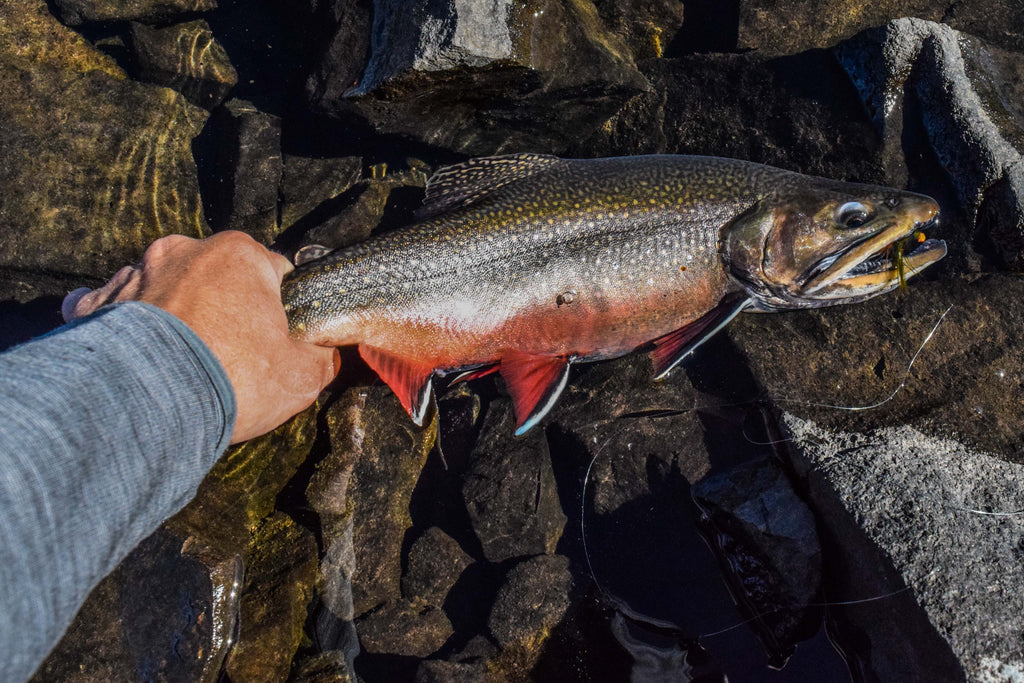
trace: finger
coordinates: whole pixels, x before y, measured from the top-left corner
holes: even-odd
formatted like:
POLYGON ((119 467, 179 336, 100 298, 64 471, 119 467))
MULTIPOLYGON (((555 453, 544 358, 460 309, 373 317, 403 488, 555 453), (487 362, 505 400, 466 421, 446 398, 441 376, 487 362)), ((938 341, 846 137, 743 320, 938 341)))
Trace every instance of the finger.
POLYGON ((302 360, 310 370, 309 378, 316 383, 317 394, 325 388, 334 380, 341 368, 341 357, 337 348, 319 346, 297 342, 298 346, 301 347, 302 360))
POLYGON ((65 323, 69 323, 76 318, 75 311, 77 305, 83 297, 93 291, 89 288, 83 287, 74 290, 67 295, 64 299, 61 306, 61 313, 65 323))
POLYGON ((279 253, 267 250, 266 254, 277 275, 279 281, 281 281, 285 275, 294 269, 293 264, 285 257, 279 253))

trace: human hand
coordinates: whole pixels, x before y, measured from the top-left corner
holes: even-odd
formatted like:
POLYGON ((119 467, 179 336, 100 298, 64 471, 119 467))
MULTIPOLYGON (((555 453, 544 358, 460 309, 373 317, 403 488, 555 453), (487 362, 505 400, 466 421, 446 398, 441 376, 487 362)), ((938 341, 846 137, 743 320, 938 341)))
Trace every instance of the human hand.
POLYGON ((66 297, 61 310, 67 322, 87 315, 110 302, 136 300, 156 305, 181 319, 205 342, 223 366, 234 389, 237 407, 232 444, 269 432, 312 403, 320 392, 336 375, 341 361, 337 350, 296 341, 288 335, 288 326, 280 295, 282 277, 293 268, 285 257, 270 251, 240 231, 224 231, 202 241, 174 234, 154 241, 146 251, 139 265, 122 268, 101 289, 77 289, 66 297))

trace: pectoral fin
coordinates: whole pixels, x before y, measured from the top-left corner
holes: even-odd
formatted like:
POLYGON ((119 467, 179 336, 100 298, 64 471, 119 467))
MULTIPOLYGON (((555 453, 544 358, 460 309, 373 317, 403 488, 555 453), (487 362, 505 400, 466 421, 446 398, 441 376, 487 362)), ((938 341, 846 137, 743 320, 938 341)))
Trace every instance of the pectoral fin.
POLYGON ((425 414, 429 405, 432 392, 433 367, 369 346, 361 345, 358 347, 360 355, 364 360, 394 392, 417 426, 422 426, 425 414))
POLYGON ((657 339, 653 342, 655 347, 651 354, 654 365, 655 380, 664 379, 673 368, 700 345, 720 330, 740 312, 746 307, 751 299, 741 295, 725 297, 717 306, 700 318, 686 326, 657 339))
POLYGON ((517 421, 516 436, 524 434, 541 420, 554 405, 565 386, 568 376, 570 359, 564 357, 538 356, 510 352, 502 357, 499 370, 512 397, 517 421))

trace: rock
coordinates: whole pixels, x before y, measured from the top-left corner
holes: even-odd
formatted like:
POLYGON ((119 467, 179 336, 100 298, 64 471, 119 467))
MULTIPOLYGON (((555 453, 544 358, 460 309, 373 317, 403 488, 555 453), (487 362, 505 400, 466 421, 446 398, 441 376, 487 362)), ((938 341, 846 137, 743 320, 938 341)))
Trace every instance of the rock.
POLYGON ((808 618, 807 610, 811 604, 818 601, 822 578, 821 550, 812 513, 794 491, 780 464, 774 459, 767 458, 746 463, 719 474, 706 477, 693 485, 691 493, 716 531, 715 537, 734 574, 734 579, 745 595, 749 611, 758 615, 759 626, 767 630, 762 636, 769 652, 779 652, 780 659, 792 653, 798 642, 815 631, 818 625, 808 618))
POLYGON ((224 673, 233 680, 285 680, 292 668, 292 659, 305 636, 303 630, 317 572, 317 550, 315 538, 311 532, 297 525, 287 515, 278 512, 266 519, 254 532, 245 572, 246 578, 242 594, 237 641, 225 662, 224 673))
POLYGON ((245 232, 261 243, 268 244, 278 235, 278 195, 283 173, 283 164, 281 150, 281 121, 279 117, 260 111, 244 100, 231 99, 218 111, 217 124, 226 143, 222 143, 217 165, 220 182, 215 195, 206 201, 211 202, 210 223, 217 230, 233 229, 245 232))
POLYGON ((348 91, 357 86, 369 60, 374 13, 374 0, 333 0, 324 13, 331 29, 326 46, 320 55, 314 72, 307 81, 306 88, 309 99, 314 102, 339 102, 348 91))
POLYGON ((487 415, 464 480, 462 491, 473 529, 482 544, 484 556, 493 563, 516 557, 552 552, 561 536, 566 519, 561 509, 546 441, 541 430, 534 430, 518 440, 512 437, 515 427, 510 401, 502 400, 492 403, 487 415))
POLYGON ((740 315, 726 332, 746 355, 765 399, 798 416, 834 430, 862 432, 881 427, 909 425, 931 436, 951 438, 1015 462, 1024 461, 1024 433, 1019 422, 1019 378, 1024 372, 1018 321, 1023 314, 1024 283, 1018 275, 991 274, 978 277, 950 276, 942 281, 911 281, 908 289, 852 306, 777 315, 740 315), (907 367, 920 349, 909 375, 907 367))
POLYGON ((242 562, 239 556, 224 556, 220 562, 196 556, 179 536, 160 529, 141 543, 117 568, 92 591, 64 637, 35 674, 33 681, 88 681, 131 682, 146 679, 201 681, 207 683, 217 682, 225 657, 231 648, 239 614, 242 562))
POLYGON ((137 21, 156 23, 164 21, 176 15, 210 10, 217 7, 216 0, 53 0, 63 22, 73 27, 86 22, 137 21))
POLYGON ((343 654, 336 651, 330 651, 303 658, 298 658, 293 675, 288 679, 289 683, 354 683, 358 680, 348 664, 343 654))
POLYGON ((681 372, 664 381, 653 382, 650 362, 640 354, 586 367, 575 372, 552 413, 553 457, 563 462, 572 460, 590 466, 587 495, 598 515, 613 514, 624 505, 651 494, 673 470, 679 470, 688 481, 697 481, 710 470, 710 462, 704 444, 703 431, 694 408, 697 403, 697 394, 681 372))
POLYGON ((452 634, 452 625, 442 610, 432 607, 423 607, 404 600, 389 603, 367 615, 358 622, 360 642, 366 652, 373 654, 389 654, 425 658, 438 650, 452 634))
POLYGON ((321 462, 307 492, 307 498, 321 520, 324 548, 345 547, 346 533, 352 536, 353 557, 345 561, 345 552, 339 551, 338 562, 321 568, 325 603, 335 616, 344 620, 363 615, 380 605, 399 599, 403 538, 411 525, 409 502, 424 463, 433 446, 434 434, 431 424, 423 429, 416 427, 387 386, 348 389, 329 409, 326 418, 331 438, 331 453, 321 462), (347 592, 350 570, 351 596, 347 592))
POLYGON ((455 540, 436 527, 432 527, 425 532, 414 542, 408 553, 408 567, 401 583, 403 596, 408 600, 420 601, 427 605, 441 607, 447 594, 455 584, 461 574, 472 562, 472 558, 464 552, 455 540))
POLYGON ((857 656, 883 680, 1010 680, 1024 668, 1024 648, 1018 635, 1024 630, 1024 606, 1018 586, 1024 578, 1021 541, 1024 531, 1020 510, 1024 509, 1024 468, 971 449, 953 440, 930 437, 905 425, 860 433, 832 431, 788 414, 783 419, 793 438, 794 464, 806 476, 814 506, 819 510, 841 567, 840 588, 831 599, 879 598, 838 608, 861 636, 857 656), (858 547, 875 544, 892 565, 873 563, 870 555, 857 556, 858 547), (868 541, 858 541, 850 531, 855 525, 868 541))
POLYGON ((889 149, 889 156, 898 159, 903 137, 907 93, 914 93, 913 109, 920 117, 928 139, 941 167, 945 170, 974 229, 967 241, 990 242, 990 247, 1007 268, 1024 271, 1024 116, 1015 103, 1021 92, 1009 88, 1005 70, 1014 69, 1018 75, 1024 70, 1024 56, 1004 54, 1002 60, 995 60, 985 44, 943 25, 916 19, 901 19, 852 39, 837 48, 836 54, 858 89, 889 149))
POLYGON ((497 649, 487 637, 480 635, 474 637, 457 653, 448 660, 424 660, 416 671, 415 683, 483 683, 487 681, 495 680, 495 671, 491 663, 498 653, 497 649))
MULTIPOLYGON (((600 127, 625 100, 648 87, 633 63, 628 47, 616 36, 607 31, 590 0, 541 0, 528 15, 525 7, 503 0, 451 0, 434 5, 418 0, 413 4, 382 0, 375 5, 373 46, 366 70, 355 89, 342 93, 321 88, 314 93, 314 106, 328 113, 357 119, 379 133, 404 136, 426 144, 466 154, 484 155, 519 149, 557 151, 565 148, 567 131, 577 135, 600 127)), ((328 69, 321 67, 321 81, 335 79, 328 69)))
POLYGON ((174 232, 197 238, 206 232, 190 145, 206 119, 206 112, 190 105, 174 91, 128 80, 114 63, 50 16, 43 0, 11 0, 0 5, 0 119, 0 145, 5 161, 0 177, 0 269, 4 296, 63 294, 76 286, 101 284, 123 265, 138 262, 145 248, 154 239, 174 232), (31 273, 46 273, 41 279, 31 273))
POLYGON ((610 31, 625 41, 636 60, 662 57, 671 46, 684 22, 684 4, 679 0, 645 0, 638 2, 631 0, 595 0, 595 5, 600 16, 610 31))
POLYGON ((211 111, 223 102, 238 80, 238 76, 222 46, 215 39, 208 23, 203 19, 162 28, 153 28, 136 22, 132 23, 128 34, 130 47, 137 65, 136 77, 140 80, 171 88, 181 93, 189 102, 211 111))
POLYGON ((285 154, 283 158, 283 172, 281 184, 281 230, 287 230, 316 210, 320 207, 327 208, 328 203, 351 188, 362 176, 362 161, 360 157, 322 158, 305 157, 285 154))
POLYGON ((498 666, 521 676, 528 672, 554 627, 561 621, 569 606, 569 592, 573 584, 567 557, 554 555, 541 555, 522 561, 511 570, 504 586, 500 589, 488 620, 488 629, 503 650, 502 660, 498 666))

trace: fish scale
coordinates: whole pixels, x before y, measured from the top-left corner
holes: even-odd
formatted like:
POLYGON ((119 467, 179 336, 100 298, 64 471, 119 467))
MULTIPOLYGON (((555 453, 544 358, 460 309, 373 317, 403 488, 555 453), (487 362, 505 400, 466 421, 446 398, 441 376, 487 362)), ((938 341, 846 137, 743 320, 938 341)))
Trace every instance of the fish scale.
MULTIPOLYGON (((319 344, 358 345, 362 357, 392 387, 414 419, 421 423, 436 376, 460 373, 470 378, 498 370, 512 393, 521 432, 535 424, 554 403, 573 363, 611 358, 653 345, 656 372, 661 375, 741 310, 779 310, 858 301, 891 288, 887 269, 846 278, 832 262, 851 268, 873 256, 856 252, 860 243, 900 237, 933 218, 938 209, 930 198, 890 189, 835 182, 738 160, 667 155, 577 161, 526 153, 479 159, 439 170, 428 183, 419 222, 304 264, 287 276, 281 291, 293 336, 319 344), (871 208, 867 227, 841 217, 851 206, 871 208), (819 287, 813 298, 799 291, 806 280, 819 287)), ((941 257, 933 241, 907 258, 913 274, 941 257)))

